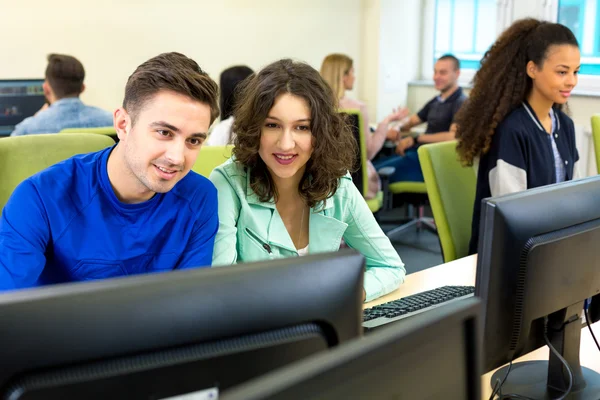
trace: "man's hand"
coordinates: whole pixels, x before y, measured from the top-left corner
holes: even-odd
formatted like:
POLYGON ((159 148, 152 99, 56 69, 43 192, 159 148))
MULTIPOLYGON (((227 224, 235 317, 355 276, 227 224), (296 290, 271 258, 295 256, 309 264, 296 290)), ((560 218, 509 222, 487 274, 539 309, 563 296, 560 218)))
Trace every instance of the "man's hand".
POLYGON ((410 136, 408 136, 399 141, 396 147, 395 153, 403 157, 405 155, 405 151, 410 148, 414 146, 415 142, 414 138, 410 136))
POLYGON ((391 141, 396 142, 399 138, 399 131, 396 129, 389 129, 386 134, 386 139, 391 141))

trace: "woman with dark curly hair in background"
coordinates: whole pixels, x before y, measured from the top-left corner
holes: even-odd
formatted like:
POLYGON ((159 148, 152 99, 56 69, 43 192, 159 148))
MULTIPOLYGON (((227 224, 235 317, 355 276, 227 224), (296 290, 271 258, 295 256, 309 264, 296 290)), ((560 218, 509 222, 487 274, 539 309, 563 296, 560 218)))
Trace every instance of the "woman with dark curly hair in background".
POLYGON ((477 253, 481 199, 486 197, 497 196, 573 179, 576 169, 575 164, 579 158, 575 143, 574 123, 562 110, 578 80, 580 65, 580 53, 578 43, 573 33, 563 25, 530 19, 523 19, 516 22, 501 35, 482 59, 481 66, 474 79, 474 85, 468 100, 457 114, 457 137, 459 141, 457 150, 463 163, 467 166, 479 161, 476 196, 474 207, 470 253, 477 253))
POLYGON ((220 224, 215 243, 213 266, 229 265, 237 263, 296 256, 312 253, 338 251, 342 237, 347 245, 361 252, 366 257, 366 269, 364 281, 364 297, 368 301, 395 290, 404 279, 405 273, 404 265, 387 237, 383 233, 348 173, 355 161, 356 143, 349 128, 335 108, 337 103, 332 91, 316 70, 306 64, 289 60, 281 60, 269 65, 245 82, 235 107, 233 129, 236 133, 232 158, 212 172, 210 178, 218 190, 220 224))

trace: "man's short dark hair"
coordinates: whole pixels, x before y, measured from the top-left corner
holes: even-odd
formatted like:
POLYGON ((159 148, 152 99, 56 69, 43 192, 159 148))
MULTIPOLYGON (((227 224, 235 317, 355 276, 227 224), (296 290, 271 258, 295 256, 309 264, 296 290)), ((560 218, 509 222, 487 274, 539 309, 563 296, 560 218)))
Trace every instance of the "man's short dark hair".
POLYGON ((180 53, 172 52, 160 54, 141 64, 128 79, 125 90, 125 94, 122 107, 129 113, 134 124, 138 113, 149 99, 163 89, 187 96, 210 107, 211 117, 210 124, 214 121, 219 114, 218 99, 218 86, 199 66, 195 61, 180 53))
POLYGON ((453 62, 454 64, 455 70, 459 70, 460 68, 460 61, 458 58, 451 54, 444 54, 446 55, 442 55, 438 60, 438 61, 449 60, 453 62))
POLYGON ((57 99, 68 97, 78 97, 82 91, 85 75, 85 71, 81 62, 74 57, 68 55, 56 54, 50 54, 47 56, 48 64, 45 73, 45 77, 57 99))

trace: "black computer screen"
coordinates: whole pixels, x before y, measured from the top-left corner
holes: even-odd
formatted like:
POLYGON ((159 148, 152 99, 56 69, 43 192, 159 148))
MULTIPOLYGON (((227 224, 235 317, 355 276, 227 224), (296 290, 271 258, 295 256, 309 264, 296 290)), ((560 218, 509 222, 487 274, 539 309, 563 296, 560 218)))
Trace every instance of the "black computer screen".
MULTIPOLYGON (((600 190, 600 177, 596 176, 483 200, 478 255, 476 294, 484 302, 484 346, 483 365, 484 371, 490 371, 550 342, 570 367, 571 377, 558 356, 550 352, 549 361, 544 361, 515 364, 505 382, 507 369, 498 371, 490 384, 495 387, 497 381, 503 381, 504 393, 513 393, 531 398, 557 398, 569 391, 583 399, 600 399, 600 375, 580 366, 579 360, 583 310, 585 300, 591 297, 594 308, 600 300, 600 190)), ((600 317, 593 307, 591 317, 594 322, 600 317)))
POLYGON ((361 335, 364 258, 353 250, 216 268, 204 268, 23 290, 0 294, 0 397, 16 400, 67 399, 160 399, 198 391, 220 391, 304 357, 329 348, 361 335))
POLYGON ((362 338, 351 341, 327 352, 315 355, 287 366, 241 385, 225 392, 221 400, 296 400, 377 399, 427 399, 474 400, 480 398, 480 379, 479 358, 481 342, 478 333, 478 320, 480 313, 479 299, 471 298, 443 306, 431 311, 392 325, 362 338))
POLYGON ((0 135, 7 135, 11 133, 16 125, 26 118, 35 114, 43 105, 46 101, 43 91, 42 85, 44 81, 43 79, 25 79, 21 80, 0 80, 0 135))

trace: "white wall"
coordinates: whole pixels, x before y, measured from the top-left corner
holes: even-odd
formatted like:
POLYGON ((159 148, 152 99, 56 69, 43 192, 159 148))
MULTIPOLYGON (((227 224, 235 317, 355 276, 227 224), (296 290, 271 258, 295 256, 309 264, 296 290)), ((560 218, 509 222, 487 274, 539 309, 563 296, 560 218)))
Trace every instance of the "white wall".
POLYGON ((363 13, 364 23, 362 31, 363 37, 363 71, 357 71, 358 76, 363 78, 359 91, 360 99, 367 103, 372 124, 379 121, 391 112, 393 108, 406 105, 407 87, 409 81, 419 78, 420 62, 421 28, 422 12, 422 0, 399 1, 395 0, 363 0, 363 13))
POLYGON ((217 81, 221 70, 235 64, 245 64, 257 69, 279 58, 290 57, 306 61, 318 69, 324 56, 332 52, 343 52, 354 58, 358 71, 361 67, 361 0, 263 0, 257 1, 235 0, 107 0, 90 2, 78 0, 22 0, 16 1, 0 0, 0 10, 4 40, 0 41, 0 79, 11 78, 43 77, 47 54, 53 52, 71 54, 80 59, 86 69, 86 91, 81 98, 86 102, 111 110, 121 105, 126 79, 140 63, 162 52, 179 51, 194 59, 217 81))
POLYGON ((407 94, 407 83, 418 78, 420 71, 421 22, 422 12, 421 1, 411 1, 381 0, 380 35, 379 39, 380 47, 380 55, 378 89, 378 122, 391 112, 393 108, 405 105, 407 94))
POLYGON ((517 0, 512 2, 513 8, 513 15, 514 19, 518 19, 530 17, 535 18, 542 18, 542 5, 547 2, 544 0, 517 0))
POLYGON ((361 53, 362 68, 355 68, 355 72, 359 81, 358 88, 358 93, 359 99, 365 102, 368 108, 369 116, 373 119, 377 116, 379 65, 380 61, 379 38, 380 12, 381 5, 379 0, 362 0, 361 53))

